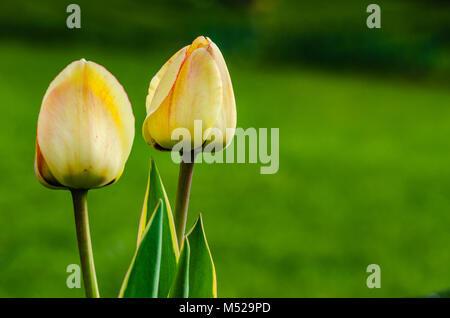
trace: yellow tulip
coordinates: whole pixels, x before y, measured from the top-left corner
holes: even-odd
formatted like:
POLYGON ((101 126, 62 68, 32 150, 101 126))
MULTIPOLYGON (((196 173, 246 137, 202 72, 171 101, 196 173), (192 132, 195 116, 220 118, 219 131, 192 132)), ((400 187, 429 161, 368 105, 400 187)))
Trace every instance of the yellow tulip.
POLYGON ((210 144, 209 150, 214 146, 219 150, 228 146, 234 135, 236 124, 236 109, 234 95, 231 81, 225 61, 218 47, 208 37, 198 36, 192 44, 181 49, 168 60, 150 82, 146 103, 147 116, 143 125, 143 136, 147 143, 160 150, 169 150, 180 141, 171 139, 173 131, 178 128, 186 128, 192 137, 191 144, 194 149, 210 144), (202 136, 195 141, 194 134, 194 123, 197 119, 201 121, 202 136), (217 140, 211 136, 212 129, 218 130, 222 138, 217 140))
POLYGON ((126 161, 130 153, 134 136, 134 117, 130 103, 123 88, 114 76, 103 67, 95 63, 81 59, 70 64, 52 81, 43 99, 39 116, 37 129, 35 165, 35 172, 38 179, 43 185, 52 188, 85 189, 98 188, 115 182, 121 175, 126 161))

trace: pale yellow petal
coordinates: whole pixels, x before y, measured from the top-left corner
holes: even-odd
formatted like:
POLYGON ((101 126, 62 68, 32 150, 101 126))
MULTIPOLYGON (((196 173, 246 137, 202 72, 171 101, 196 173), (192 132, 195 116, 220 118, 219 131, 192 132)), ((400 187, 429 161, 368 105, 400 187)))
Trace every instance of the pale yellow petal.
POLYGON ((215 142, 216 151, 227 147, 231 142, 235 132, 236 124, 236 110, 235 99, 231 80, 226 63, 221 52, 215 43, 214 43, 208 38, 207 38, 210 43, 208 50, 212 55, 218 67, 223 85, 223 98, 222 107, 218 114, 218 116, 214 127, 220 130, 224 138, 224 141, 216 140, 215 142))
POLYGON ((170 91, 173 87, 176 79, 186 55, 185 53, 186 47, 177 53, 172 59, 169 64, 164 65, 160 75, 157 74, 152 80, 149 87, 149 94, 147 97, 146 105, 147 111, 147 117, 151 114, 156 111, 167 97, 170 91))
MULTIPOLYGON (((219 70, 212 56, 208 53, 206 48, 203 47, 196 50, 188 57, 181 70, 174 88, 172 103, 169 112, 169 123, 171 131, 177 127, 184 127, 188 129, 193 137, 194 135, 194 120, 202 120, 202 132, 213 126, 220 110, 222 106, 223 92, 223 88, 219 70)), ((204 136, 200 142, 192 145, 196 148, 201 146, 205 140, 204 136)))
POLYGON ((152 79, 149 86, 148 93, 146 100, 146 108, 147 114, 154 112, 159 105, 161 101, 166 97, 174 82, 177 74, 185 57, 188 46, 186 46, 173 55, 161 68, 158 72, 152 79), (159 90, 158 95, 158 100, 151 104, 156 91, 166 73, 169 73, 165 80, 166 81, 163 85, 159 90), (169 72, 167 72, 170 65, 172 65, 169 72), (175 60, 174 66, 172 64, 175 60))

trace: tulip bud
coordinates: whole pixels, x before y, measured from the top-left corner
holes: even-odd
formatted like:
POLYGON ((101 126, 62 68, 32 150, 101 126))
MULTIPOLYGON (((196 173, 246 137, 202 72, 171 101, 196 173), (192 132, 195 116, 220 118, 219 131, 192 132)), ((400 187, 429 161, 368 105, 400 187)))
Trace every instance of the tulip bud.
POLYGON ((192 44, 181 49, 166 62, 150 82, 146 103, 147 116, 143 126, 143 136, 147 143, 159 150, 170 150, 179 140, 172 140, 172 132, 178 128, 187 128, 191 137, 191 145, 195 150, 210 144, 210 149, 220 150, 228 146, 234 135, 236 124, 236 112, 235 101, 231 81, 225 61, 218 47, 208 37, 198 36, 192 44), (201 128, 203 133, 201 138, 194 138, 194 124, 195 120, 201 120, 201 128), (221 138, 217 138, 216 133, 211 139, 211 129, 219 130, 221 138))
POLYGON ((43 99, 39 116, 37 129, 35 165, 35 172, 38 179, 43 185, 52 188, 87 189, 102 187, 116 181, 122 173, 126 161, 130 153, 134 136, 134 117, 131 105, 123 88, 114 76, 101 66, 95 63, 81 59, 70 64, 52 81, 43 99))

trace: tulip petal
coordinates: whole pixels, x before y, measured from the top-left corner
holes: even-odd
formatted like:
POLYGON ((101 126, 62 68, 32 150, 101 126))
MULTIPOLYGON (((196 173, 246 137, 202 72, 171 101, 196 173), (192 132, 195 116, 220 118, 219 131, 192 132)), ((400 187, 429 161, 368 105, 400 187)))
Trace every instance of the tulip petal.
POLYGON ((227 147, 231 142, 235 132, 236 122, 236 108, 234 94, 231 80, 226 63, 221 52, 215 43, 208 38, 207 38, 210 43, 208 50, 212 55, 218 67, 223 85, 223 98, 222 107, 218 114, 218 116, 214 128, 220 129, 225 140, 215 140, 213 141, 215 149, 217 151, 227 147))
MULTIPOLYGON (((146 120, 158 109, 159 109, 172 90, 178 74, 186 56, 187 47, 185 47, 172 56, 163 66, 157 74, 153 78, 150 84, 146 101, 147 116, 143 125, 143 136, 146 142, 156 148, 164 150, 154 139, 150 134, 150 130, 155 131, 156 127, 152 129, 148 125, 149 121, 146 120)), ((169 129, 167 120, 157 122, 157 129, 168 133, 169 129)))
POLYGON ((72 63, 63 70, 50 85, 44 97, 38 121, 37 138, 38 145, 49 170, 59 184, 69 188, 91 188, 100 187, 115 181, 121 175, 125 163, 129 155, 134 137, 134 118, 130 102, 123 88, 114 76, 101 66, 83 59, 72 63))
POLYGON ((35 171, 35 174, 39 182, 43 185, 49 188, 54 189, 65 189, 65 187, 60 184, 59 183, 54 177, 50 170, 49 170, 48 166, 43 157, 38 144, 36 141, 36 146, 35 163, 34 167, 35 171))
POLYGON ((146 100, 146 107, 147 115, 152 113, 159 107, 162 102, 167 96, 174 83, 182 63, 186 55, 186 51, 188 47, 188 45, 174 54, 161 68, 158 72, 152 79, 149 86, 148 93, 146 100), (158 91, 157 99, 152 103, 153 98, 154 99, 157 89, 158 91), (164 81, 160 87, 159 85, 164 77, 164 81))
MULTIPOLYGON (((192 137, 194 135, 194 120, 202 120, 202 132, 213 126, 215 122, 222 105, 223 92, 223 88, 219 70, 214 60, 207 51, 207 49, 202 47, 194 51, 187 59, 180 72, 179 79, 176 83, 174 89, 174 94, 171 106, 174 111, 169 110, 169 120, 171 127, 185 127, 189 129, 192 137)), ((194 148, 200 147, 206 139, 202 137, 201 144, 195 144, 194 148)))

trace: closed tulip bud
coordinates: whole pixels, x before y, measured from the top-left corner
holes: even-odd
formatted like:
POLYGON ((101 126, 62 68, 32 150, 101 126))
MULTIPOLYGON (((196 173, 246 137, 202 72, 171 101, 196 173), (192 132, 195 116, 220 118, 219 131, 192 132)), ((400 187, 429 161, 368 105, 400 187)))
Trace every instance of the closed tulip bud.
POLYGON ((130 102, 123 88, 114 76, 101 66, 95 63, 83 59, 74 62, 67 66, 51 83, 43 99, 39 116, 37 129, 35 165, 35 172, 38 179, 43 185, 52 188, 87 189, 102 187, 116 181, 122 173, 126 161, 130 153, 134 136, 134 118, 130 102))
POLYGON ((143 136, 147 143, 160 150, 171 150, 180 140, 172 140, 172 132, 178 128, 184 128, 189 131, 191 138, 191 147, 198 149, 203 146, 211 149, 220 150, 228 146, 234 135, 236 124, 236 112, 235 101, 231 81, 225 61, 219 49, 209 38, 201 36, 194 40, 192 44, 181 49, 166 62, 150 82, 146 104, 147 115, 143 127, 143 136), (199 138, 195 137, 194 128, 194 121, 201 121, 202 136, 199 138))

